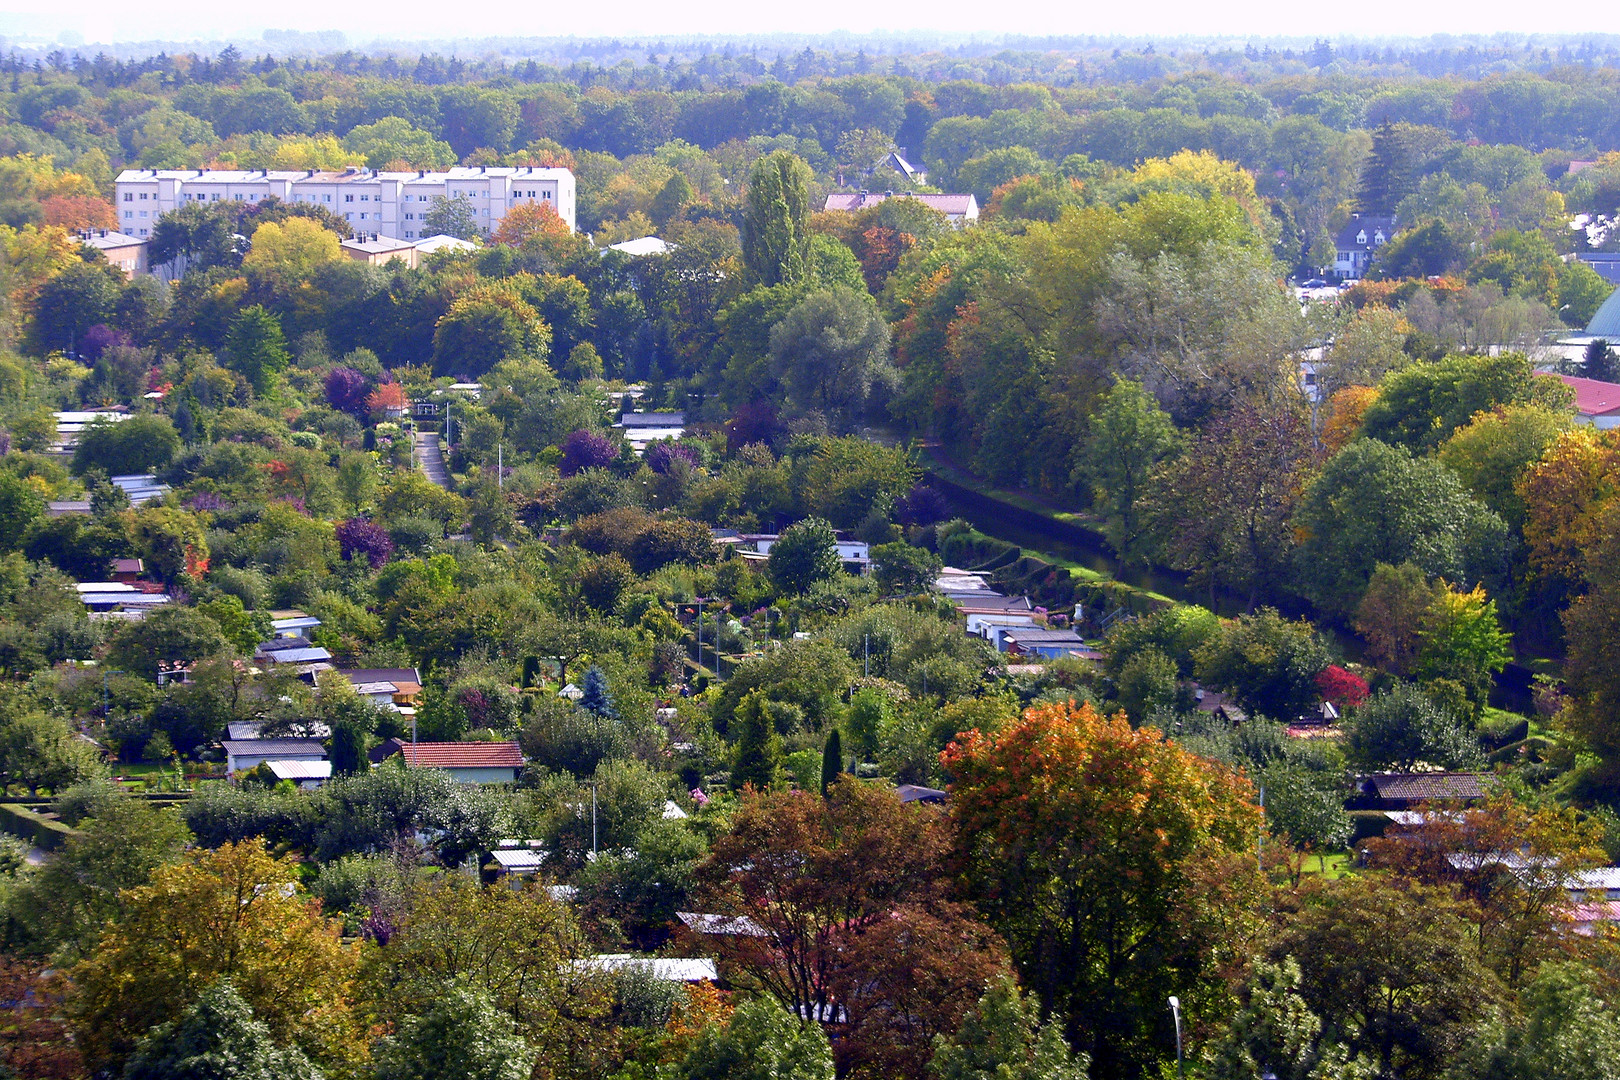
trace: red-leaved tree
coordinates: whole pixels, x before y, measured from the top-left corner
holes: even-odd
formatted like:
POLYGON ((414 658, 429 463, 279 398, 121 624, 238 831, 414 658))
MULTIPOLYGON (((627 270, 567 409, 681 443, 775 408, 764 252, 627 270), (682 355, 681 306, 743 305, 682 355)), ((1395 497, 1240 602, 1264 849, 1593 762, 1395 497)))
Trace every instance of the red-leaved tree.
POLYGON ((765 991, 797 1015, 839 1021, 842 1035, 836 1046, 841 1074, 923 1077, 934 1035, 953 1031, 988 983, 1006 970, 1005 946, 967 904, 956 900, 943 862, 951 844, 948 821, 936 807, 901 803, 890 788, 845 778, 830 787, 827 799, 806 791, 759 793, 748 789, 730 830, 716 841, 698 872, 700 901, 705 912, 752 921, 758 932, 719 937, 721 957, 730 978, 765 991))

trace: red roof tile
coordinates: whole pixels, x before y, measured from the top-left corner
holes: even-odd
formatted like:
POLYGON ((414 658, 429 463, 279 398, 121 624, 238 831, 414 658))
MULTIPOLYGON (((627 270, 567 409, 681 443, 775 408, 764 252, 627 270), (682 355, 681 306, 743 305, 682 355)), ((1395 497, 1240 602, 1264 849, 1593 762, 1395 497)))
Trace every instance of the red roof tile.
POLYGON ((401 745, 400 752, 408 764, 415 766, 447 768, 522 768, 525 762, 517 742, 430 742, 401 745))
POLYGON ((1559 379, 1572 390, 1575 396, 1575 406, 1578 413, 1588 416, 1597 416, 1620 412, 1620 384, 1560 374, 1559 379))

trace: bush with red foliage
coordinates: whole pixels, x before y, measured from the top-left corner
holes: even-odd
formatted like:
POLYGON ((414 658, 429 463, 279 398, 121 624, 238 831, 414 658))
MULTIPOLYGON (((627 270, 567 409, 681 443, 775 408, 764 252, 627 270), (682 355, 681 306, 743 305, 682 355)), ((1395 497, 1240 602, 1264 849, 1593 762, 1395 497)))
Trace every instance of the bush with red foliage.
POLYGON ((1340 666, 1331 665, 1316 676, 1316 684, 1324 699, 1341 708, 1358 706, 1366 700, 1369 694, 1369 687, 1364 679, 1340 666))
POLYGON ((563 476, 570 476, 587 469, 605 467, 617 458, 618 450, 612 441, 602 434, 579 428, 567 435, 560 446, 562 454, 559 469, 563 476))
POLYGON ((363 555, 374 569, 386 563, 395 548, 393 542, 386 529, 370 519, 357 517, 341 522, 335 529, 342 557, 347 561, 357 554, 363 555))

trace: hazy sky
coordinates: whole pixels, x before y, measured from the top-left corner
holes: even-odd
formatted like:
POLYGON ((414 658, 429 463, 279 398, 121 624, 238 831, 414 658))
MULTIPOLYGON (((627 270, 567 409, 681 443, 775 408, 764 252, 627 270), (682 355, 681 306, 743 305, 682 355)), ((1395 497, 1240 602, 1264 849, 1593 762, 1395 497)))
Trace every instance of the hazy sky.
POLYGON ((1158 0, 1152 3, 1040 0, 1001 5, 953 0, 832 5, 762 3, 757 0, 722 0, 699 4, 622 0, 613 3, 501 2, 446 3, 441 0, 346 0, 322 4, 180 0, 141 4, 120 0, 82 0, 58 7, 19 0, 0 0, 0 34, 32 36, 71 31, 88 42, 215 39, 224 35, 256 35, 268 27, 304 30, 342 30, 354 45, 379 39, 480 38, 503 35, 641 36, 663 34, 861 31, 918 29, 995 34, 1310 35, 1376 37, 1408 34, 1522 32, 1620 32, 1620 9, 1610 0, 1568 0, 1546 5, 1502 0, 1315 0, 1259 0, 1238 4, 1191 0, 1158 0))

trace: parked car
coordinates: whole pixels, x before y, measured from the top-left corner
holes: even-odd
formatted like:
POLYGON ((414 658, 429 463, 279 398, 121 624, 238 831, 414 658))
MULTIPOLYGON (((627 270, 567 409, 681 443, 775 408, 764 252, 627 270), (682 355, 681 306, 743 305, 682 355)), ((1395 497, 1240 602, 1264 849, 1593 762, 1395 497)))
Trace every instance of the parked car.
POLYGON ((1317 278, 1313 278, 1303 282, 1300 287, 1304 289, 1315 289, 1326 288, 1329 284, 1325 279, 1317 278))

